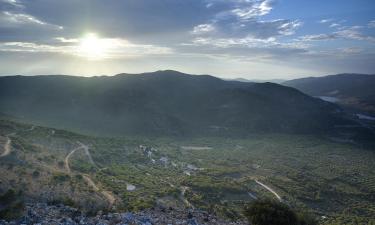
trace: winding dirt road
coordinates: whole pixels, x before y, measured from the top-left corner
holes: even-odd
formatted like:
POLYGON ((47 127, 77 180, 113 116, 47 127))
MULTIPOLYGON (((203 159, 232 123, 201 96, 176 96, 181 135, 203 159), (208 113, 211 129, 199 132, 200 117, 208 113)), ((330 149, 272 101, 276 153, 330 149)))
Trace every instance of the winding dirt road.
POLYGON ((65 167, 68 173, 71 173, 71 170, 69 164, 69 160, 72 155, 78 150, 82 148, 82 146, 81 146, 79 147, 78 147, 74 149, 65 157, 64 161, 65 167))
POLYGON ((281 203, 282 201, 282 199, 273 189, 257 180, 255 180, 255 182, 263 187, 273 194, 281 203))
MULTIPOLYGON (((88 174, 81 174, 88 185, 88 186, 92 187, 94 191, 99 193, 106 198, 109 203, 109 208, 112 208, 113 204, 115 203, 116 199, 113 194, 108 191, 104 190, 100 190, 100 188, 96 185, 88 174)), ((65 167, 68 173, 71 174, 72 172, 69 165, 69 161, 71 156, 78 150, 83 149, 85 153, 88 157, 89 160, 94 166, 95 164, 90 154, 88 146, 80 142, 76 142, 81 145, 80 146, 74 149, 66 156, 64 161, 65 163, 65 167)))
POLYGON ((185 186, 181 186, 180 188, 181 192, 180 197, 183 202, 184 202, 184 204, 190 208, 194 209, 195 207, 185 198, 185 194, 186 190, 190 189, 189 188, 185 186))
POLYGON ((4 151, 0 156, 0 157, 4 157, 10 154, 11 150, 11 140, 8 136, 7 139, 7 140, 5 144, 4 145, 4 151))
POLYGON ((109 207, 111 208, 116 200, 116 198, 109 192, 105 190, 100 191, 100 189, 93 181, 88 174, 84 174, 82 175, 85 181, 87 182, 88 186, 92 187, 93 188, 95 192, 100 192, 108 201, 110 206, 109 207))

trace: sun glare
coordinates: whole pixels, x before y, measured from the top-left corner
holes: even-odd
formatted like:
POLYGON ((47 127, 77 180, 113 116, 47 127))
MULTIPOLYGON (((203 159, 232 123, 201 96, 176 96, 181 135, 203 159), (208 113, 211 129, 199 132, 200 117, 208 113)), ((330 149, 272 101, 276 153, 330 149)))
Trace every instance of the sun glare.
POLYGON ((108 48, 107 44, 105 40, 100 38, 95 34, 93 33, 90 33, 81 38, 78 50, 79 55, 80 55, 89 59, 102 59, 106 57, 106 52, 108 48))

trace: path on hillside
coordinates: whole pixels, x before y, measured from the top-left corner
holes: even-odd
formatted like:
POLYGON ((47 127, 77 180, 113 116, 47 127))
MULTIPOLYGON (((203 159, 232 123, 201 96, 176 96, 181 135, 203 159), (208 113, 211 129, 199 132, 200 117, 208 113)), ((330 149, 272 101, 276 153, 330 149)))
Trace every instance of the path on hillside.
POLYGON ((68 173, 71 173, 71 170, 69 164, 69 160, 72 155, 78 150, 82 148, 82 146, 81 146, 79 147, 78 147, 74 149, 65 157, 64 161, 65 167, 68 173))
MULTIPOLYGON (((14 133, 11 133, 7 135, 6 136, 7 140, 5 144, 4 145, 4 152, 0 155, 0 159, 2 157, 4 157, 10 154, 11 150, 11 138, 10 140, 9 136, 13 136, 16 135, 16 132, 12 132, 14 133)), ((32 125, 31 128, 30 128, 24 131, 31 131, 35 129, 35 125, 32 125)))
POLYGON ((194 209, 195 208, 185 197, 185 193, 187 189, 188 191, 189 187, 183 186, 180 187, 181 192, 180 197, 181 199, 184 203, 186 205, 190 208, 194 209))
POLYGON ((108 200, 110 207, 109 205, 110 209, 116 200, 116 198, 109 192, 105 190, 100 191, 100 189, 93 181, 89 175, 85 174, 83 174, 83 177, 84 179, 90 187, 91 186, 94 190, 94 191, 99 192, 108 200))
POLYGON ((32 125, 31 128, 30 128, 24 131, 31 131, 35 129, 35 125, 32 125))
POLYGON ((281 203, 282 201, 282 199, 273 189, 257 180, 255 180, 255 182, 263 187, 273 194, 281 203))
MULTIPOLYGON (((100 193, 106 198, 109 203, 109 208, 112 208, 113 205, 116 200, 116 199, 113 194, 108 191, 104 190, 100 190, 99 188, 91 178, 88 174, 81 174, 88 185, 88 186, 92 187, 95 192, 99 192, 100 193)), ((96 164, 94 162, 89 151, 89 147, 86 145, 78 141, 77 143, 81 145, 80 146, 74 149, 66 156, 64 161, 65 163, 65 167, 69 174, 71 174, 72 173, 69 165, 69 161, 71 156, 78 150, 83 149, 85 153, 88 157, 89 161, 94 165, 96 164)))
POLYGON ((80 144, 88 158, 90 163, 94 165, 95 167, 96 165, 92 158, 91 154, 89 150, 89 147, 78 141, 76 142, 79 144, 80 144))
POLYGON ((10 154, 11 148, 11 140, 8 136, 7 139, 6 144, 5 142, 3 149, 4 147, 4 151, 0 156, 0 157, 4 157, 10 154))

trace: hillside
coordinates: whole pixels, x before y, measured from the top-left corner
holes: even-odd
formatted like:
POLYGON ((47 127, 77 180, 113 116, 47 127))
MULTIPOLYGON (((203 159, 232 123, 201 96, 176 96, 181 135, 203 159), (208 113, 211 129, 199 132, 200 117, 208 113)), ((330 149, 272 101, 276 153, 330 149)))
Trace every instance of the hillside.
POLYGON ((351 74, 340 74, 336 75, 333 75, 321 77, 312 77, 292 80, 281 83, 287 86, 293 87, 303 92, 312 96, 328 97, 327 99, 352 108, 366 111, 371 113, 375 113, 375 75, 351 74))
POLYGON ((328 131, 335 125, 342 123, 335 105, 310 97, 294 89, 271 83, 248 83, 233 81, 226 81, 210 76, 195 76, 172 71, 159 71, 154 73, 134 74, 121 74, 111 77, 93 77, 89 78, 57 75, 53 76, 12 76, 0 78, 0 112, 10 116, 16 117, 21 120, 48 126, 99 135, 180 135, 246 135, 256 132, 319 133, 328 131))
MULTIPOLYGON (((169 224, 162 221, 176 221, 187 220, 190 211, 201 224, 229 224, 221 221, 231 220, 242 221, 243 205, 257 199, 272 199, 285 202, 297 210, 309 211, 319 218, 324 215, 327 220, 321 220, 322 224, 350 224, 355 222, 359 224, 367 224, 373 221, 375 182, 374 166, 375 153, 352 144, 336 143, 309 135, 281 135, 269 134, 255 135, 246 139, 234 138, 153 138, 98 138, 45 127, 0 120, 0 192, 0 197, 8 190, 15 190, 24 201, 34 221, 42 218, 55 217, 60 218, 59 209, 63 210, 62 216, 80 220, 80 214, 75 213, 71 216, 72 209, 61 208, 57 203, 63 203, 95 216, 97 211, 112 209, 117 213, 131 212, 139 214, 135 218, 146 217, 152 219, 157 224, 169 224), (207 216, 209 222, 202 222, 207 216)), ((0 214, 3 209, 0 203, 0 214)))

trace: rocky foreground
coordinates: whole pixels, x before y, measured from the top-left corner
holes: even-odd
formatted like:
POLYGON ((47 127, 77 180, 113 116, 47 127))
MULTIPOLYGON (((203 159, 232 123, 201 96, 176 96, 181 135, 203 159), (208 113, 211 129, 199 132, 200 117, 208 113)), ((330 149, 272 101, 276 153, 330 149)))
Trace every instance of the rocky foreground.
POLYGON ((243 225, 248 223, 242 222, 231 222, 223 220, 204 212, 196 210, 189 210, 189 211, 178 209, 168 208, 170 209, 161 208, 157 208, 134 213, 130 212, 120 213, 115 213, 99 214, 95 216, 88 216, 76 209, 65 205, 49 205, 42 203, 36 204, 27 204, 25 216, 17 220, 9 221, 0 220, 0 225, 29 225, 33 224, 42 225, 160 225, 207 225, 211 224, 224 225, 243 225))

